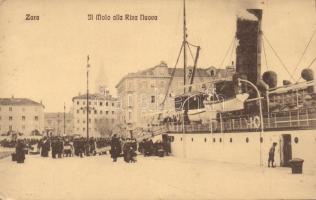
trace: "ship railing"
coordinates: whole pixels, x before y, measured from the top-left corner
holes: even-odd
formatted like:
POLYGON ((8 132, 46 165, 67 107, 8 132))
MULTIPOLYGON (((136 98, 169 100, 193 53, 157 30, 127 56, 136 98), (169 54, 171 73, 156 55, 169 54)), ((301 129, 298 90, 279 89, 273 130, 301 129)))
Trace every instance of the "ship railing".
MULTIPOLYGON (((279 112, 275 113, 264 113, 263 118, 264 130, 275 129, 294 129, 292 128, 301 129, 299 128, 308 129, 316 129, 316 108, 307 108, 303 109, 296 110, 279 112)), ((186 132, 205 132, 212 133, 231 132, 235 131, 239 132, 250 131, 260 131, 260 121, 258 125, 258 115, 248 116, 240 116, 237 118, 223 118, 222 127, 220 122, 214 119, 212 122, 204 123, 197 123, 193 122, 184 126, 186 132), (255 117, 257 117, 257 121, 256 122, 255 117)), ((183 132, 183 127, 181 123, 169 123, 165 128, 170 132, 183 132)))

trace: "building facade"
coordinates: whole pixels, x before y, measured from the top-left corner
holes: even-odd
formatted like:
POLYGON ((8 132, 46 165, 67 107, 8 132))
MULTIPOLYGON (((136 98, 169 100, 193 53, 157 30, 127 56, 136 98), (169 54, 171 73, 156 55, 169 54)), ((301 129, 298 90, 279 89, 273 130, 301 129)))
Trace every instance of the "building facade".
MULTIPOLYGON (((119 117, 120 122, 126 125, 127 130, 131 131, 139 127, 144 127, 149 126, 148 120, 153 114, 158 113, 164 110, 174 110, 174 97, 184 93, 184 69, 177 69, 169 68, 166 63, 162 61, 159 65, 153 67, 145 70, 134 73, 130 73, 123 77, 116 86, 117 89, 118 99, 121 103, 121 114, 119 117), (170 85, 170 80, 173 73, 174 75, 170 85)), ((232 76, 235 72, 234 66, 230 66, 225 69, 216 69, 215 67, 201 68, 196 68, 194 79, 194 85, 192 85, 192 92, 197 91, 202 91, 213 86, 213 81, 215 82, 219 80, 231 80, 232 76)), ((190 75, 192 75, 193 67, 187 67, 187 81, 190 75)))
POLYGON ((117 123, 117 118, 119 110, 119 106, 117 98, 112 97, 108 92, 101 92, 99 93, 89 94, 88 108, 88 123, 87 120, 87 94, 77 96, 72 98, 73 103, 74 129, 74 133, 86 137, 87 135, 87 122, 89 127, 88 129, 89 133, 89 137, 105 137, 111 134, 113 129, 117 123))
POLYGON ((34 101, 26 98, 17 98, 11 97, 13 98, 0 98, 0 130, 1 136, 10 133, 18 133, 21 135, 28 136, 42 134, 44 130, 44 108, 43 104, 34 101))
POLYGON ((45 129, 46 133, 51 136, 57 136, 70 135, 74 134, 74 120, 73 114, 72 112, 66 113, 65 114, 61 112, 55 112, 53 113, 46 113, 44 114, 45 122, 44 121, 45 129))

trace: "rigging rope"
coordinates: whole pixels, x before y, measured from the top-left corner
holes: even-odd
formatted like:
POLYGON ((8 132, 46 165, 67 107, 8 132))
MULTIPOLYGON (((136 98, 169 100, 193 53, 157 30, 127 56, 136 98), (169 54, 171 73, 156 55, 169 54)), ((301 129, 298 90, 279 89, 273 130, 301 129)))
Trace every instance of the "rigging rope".
POLYGON ((316 28, 313 32, 311 37, 304 50, 295 68, 292 73, 292 75, 295 73, 301 62, 310 44, 312 40, 316 33, 316 28))
POLYGON ((228 50, 227 48, 227 52, 226 52, 224 57, 220 65, 221 68, 223 68, 223 65, 226 58, 228 54, 234 43, 235 39, 235 34, 233 38, 233 39, 230 44, 228 50))
POLYGON ((289 71, 280 57, 272 46, 268 39, 266 37, 264 33, 262 34, 264 38, 267 42, 270 47, 276 56, 279 60, 282 66, 286 71, 289 75, 293 81, 295 80, 292 75, 289 71))
POLYGON ((177 59, 173 70, 171 76, 170 80, 169 81, 167 89, 166 94, 162 103, 161 103, 163 107, 162 109, 164 109, 164 105, 169 92, 170 87, 173 80, 177 65, 179 61, 179 59, 181 55, 182 49, 183 51, 184 44, 182 43, 177 59))
POLYGON ((267 57, 265 49, 264 41, 263 40, 262 45, 264 53, 265 60, 267 71, 269 70, 268 66, 267 57))

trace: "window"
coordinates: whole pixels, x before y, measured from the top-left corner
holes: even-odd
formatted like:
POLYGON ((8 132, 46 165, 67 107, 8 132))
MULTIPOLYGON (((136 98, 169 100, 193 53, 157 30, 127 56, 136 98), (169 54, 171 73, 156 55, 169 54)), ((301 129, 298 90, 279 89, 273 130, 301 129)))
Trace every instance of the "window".
POLYGON ((25 125, 22 125, 22 129, 25 130, 25 125))
POLYGON ((106 102, 106 106, 108 106, 108 102, 106 102))
POLYGON ((114 111, 112 111, 112 114, 114 114, 114 111))
POLYGON ((79 110, 77 110, 77 114, 79 114, 79 110))
POLYGON ((249 142, 249 138, 247 137, 246 139, 246 143, 248 143, 249 142))
POLYGON ((100 110, 100 114, 103 114, 103 112, 104 111, 100 110))
POLYGON ((9 131, 12 131, 12 125, 9 125, 9 131))
POLYGON ((299 141, 298 137, 295 137, 294 140, 295 143, 297 144, 299 141))
POLYGON ((79 105, 79 101, 77 101, 77 105, 79 105))
POLYGON ((22 116, 22 120, 25 121, 26 117, 24 116, 22 116))
POLYGON ((108 111, 106 111, 106 115, 108 115, 108 111))
POLYGON ((133 102, 132 95, 130 94, 128 94, 128 106, 132 106, 133 102))
POLYGON ((87 102, 83 101, 83 105, 87 104, 85 103, 87 102))
POLYGON ((155 96, 151 96, 151 103, 155 103, 155 96))
POLYGON ((115 121, 115 119, 112 119, 112 123, 116 122, 115 121))
POLYGON ((114 107, 114 103, 112 103, 113 108, 114 107))
POLYGON ((97 110, 94 110, 94 114, 97 114, 97 110))
POLYGON ((86 123, 85 119, 84 121, 83 119, 83 123, 86 123))
POLYGON ((104 104, 101 102, 98 104, 101 106, 104 104))
POLYGON ((35 121, 38 121, 39 117, 38 119, 38 116, 35 116, 34 120, 35 118, 35 121))
POLYGON ((12 107, 9 107, 9 111, 12 111, 12 107))
POLYGON ((91 101, 88 101, 89 105, 91 105, 91 101))
POLYGON ((230 143, 232 143, 232 138, 230 138, 230 143))
POLYGON ((9 120, 12 121, 13 119, 13 117, 11 116, 9 116, 9 120))

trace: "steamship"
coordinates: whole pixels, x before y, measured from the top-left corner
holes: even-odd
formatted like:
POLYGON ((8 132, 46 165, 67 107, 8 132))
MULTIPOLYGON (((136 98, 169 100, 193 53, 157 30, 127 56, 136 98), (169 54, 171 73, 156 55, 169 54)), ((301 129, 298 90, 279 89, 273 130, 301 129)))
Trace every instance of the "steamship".
MULTIPOLYGON (((262 15, 262 9, 248 9, 247 13, 256 19, 249 19, 237 16, 237 28, 235 36, 239 43, 236 49, 236 72, 231 80, 213 81, 210 88, 203 88, 199 91, 192 91, 194 72, 199 54, 199 46, 197 49, 191 79, 188 79, 184 72, 184 90, 183 95, 174 97, 175 107, 173 115, 163 113, 158 117, 163 123, 151 130, 154 137, 162 137, 162 140, 170 140, 172 155, 192 159, 201 159, 225 162, 244 163, 265 166, 268 160, 268 152, 273 143, 277 143, 275 159, 278 166, 288 166, 291 159, 296 158, 304 159, 304 166, 309 168, 316 167, 316 110, 316 100, 315 83, 312 71, 309 66, 302 70, 300 79, 296 82, 284 81, 282 86, 277 86, 277 74, 272 71, 267 71, 261 74, 261 54, 263 33, 261 29, 262 15), (173 120, 176 114, 178 120, 173 120)), ((186 45, 190 45, 187 41, 185 14, 185 2, 184 5, 184 32, 182 48, 184 52, 184 71, 186 71, 186 45)))

